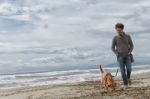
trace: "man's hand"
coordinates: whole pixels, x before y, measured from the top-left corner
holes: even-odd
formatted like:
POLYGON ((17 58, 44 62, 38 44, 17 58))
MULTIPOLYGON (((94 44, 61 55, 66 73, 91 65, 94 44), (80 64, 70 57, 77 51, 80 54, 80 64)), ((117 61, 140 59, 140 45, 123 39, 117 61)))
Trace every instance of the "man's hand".
POLYGON ((128 54, 129 55, 133 54, 132 53, 131 50, 128 54))

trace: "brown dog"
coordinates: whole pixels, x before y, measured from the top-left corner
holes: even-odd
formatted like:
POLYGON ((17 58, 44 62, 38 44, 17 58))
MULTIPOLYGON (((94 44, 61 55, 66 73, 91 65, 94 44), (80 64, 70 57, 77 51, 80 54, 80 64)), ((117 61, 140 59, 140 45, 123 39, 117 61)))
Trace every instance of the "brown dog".
POLYGON ((112 73, 107 72, 103 69, 101 65, 100 64, 100 69, 101 79, 102 81, 101 82, 104 86, 105 84, 105 86, 107 89, 107 91, 109 87, 110 88, 114 90, 115 90, 116 84, 116 82, 114 80, 112 75, 110 74, 112 73))

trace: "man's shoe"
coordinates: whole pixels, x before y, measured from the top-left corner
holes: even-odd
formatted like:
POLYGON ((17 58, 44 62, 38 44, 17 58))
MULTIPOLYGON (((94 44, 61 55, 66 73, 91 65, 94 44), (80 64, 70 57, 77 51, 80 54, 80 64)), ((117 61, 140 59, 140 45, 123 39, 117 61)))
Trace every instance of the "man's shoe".
POLYGON ((131 79, 128 79, 128 84, 131 85, 131 79))
POLYGON ((128 88, 128 85, 122 85, 121 88, 122 89, 124 90, 128 88))

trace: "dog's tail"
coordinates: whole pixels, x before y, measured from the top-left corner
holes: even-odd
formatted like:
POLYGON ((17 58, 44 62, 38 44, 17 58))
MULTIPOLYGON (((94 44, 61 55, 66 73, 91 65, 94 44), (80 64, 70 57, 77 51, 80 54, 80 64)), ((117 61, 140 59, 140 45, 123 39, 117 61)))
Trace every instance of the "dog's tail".
POLYGON ((103 73, 104 73, 104 71, 101 64, 99 67, 100 68, 100 72, 103 73))

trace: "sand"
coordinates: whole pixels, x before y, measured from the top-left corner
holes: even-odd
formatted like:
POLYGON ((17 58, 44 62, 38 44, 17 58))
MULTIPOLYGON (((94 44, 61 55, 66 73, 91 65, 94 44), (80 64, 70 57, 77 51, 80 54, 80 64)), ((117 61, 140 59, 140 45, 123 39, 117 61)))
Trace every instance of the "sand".
POLYGON ((118 82, 117 87, 115 91, 110 91, 112 90, 107 91, 104 87, 104 86, 100 84, 100 81, 88 81, 76 83, 72 83, 56 85, 47 85, 30 87, 26 87, 10 89, 1 89, 0 92, 0 99, 150 99, 150 73, 145 73, 141 74, 137 74, 132 76, 132 85, 127 88, 122 87, 122 81, 120 78, 120 77, 114 79, 118 82))

